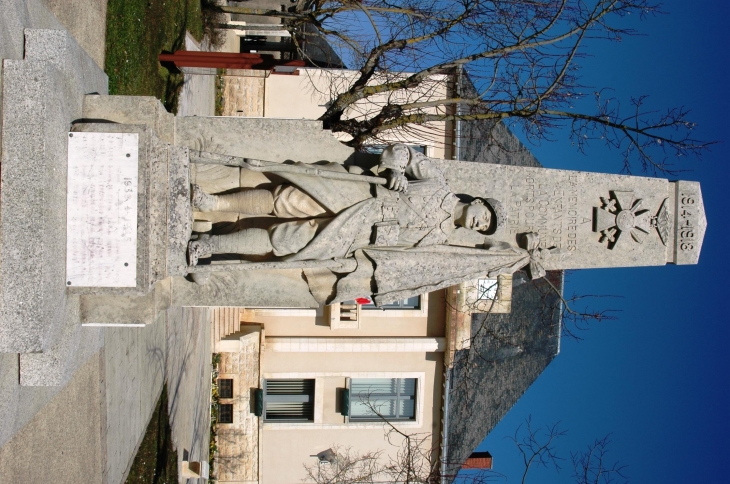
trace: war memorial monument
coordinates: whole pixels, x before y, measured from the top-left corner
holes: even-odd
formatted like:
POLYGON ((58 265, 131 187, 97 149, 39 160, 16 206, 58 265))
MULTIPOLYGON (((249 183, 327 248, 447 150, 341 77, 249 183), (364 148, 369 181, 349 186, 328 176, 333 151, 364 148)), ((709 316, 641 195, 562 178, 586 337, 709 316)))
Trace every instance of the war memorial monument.
POLYGON ((312 307, 358 297, 371 297, 380 304, 447 287, 482 274, 508 274, 527 267, 532 278, 542 277, 545 270, 697 263, 706 225, 700 186, 697 182, 431 159, 402 145, 392 145, 380 156, 351 152, 312 121, 232 118, 174 118, 153 98, 78 94, 93 91, 94 78, 73 62, 81 54, 64 31, 27 30, 25 60, 6 61, 4 69, 4 136, 0 306, 2 351, 29 354, 50 350, 70 317, 84 324, 138 324, 152 321, 158 312, 170 306, 312 307), (220 211, 242 214, 236 224, 217 222, 220 211))
MULTIPOLYGON (((18 354, 16 382, 20 387, 62 387, 82 364, 105 344, 96 326, 148 327, 169 307, 216 307, 312 308, 366 296, 381 304, 440 289, 485 275, 494 276, 524 270, 534 279, 551 270, 698 263, 706 226, 701 190, 697 182, 434 159, 397 144, 376 155, 355 152, 339 142, 316 121, 254 118, 172 116, 154 97, 107 96, 107 78, 66 30, 26 29, 22 58, 4 59, 2 73, 2 203, 0 207, 0 352, 18 354)), ((136 408, 122 368, 100 368, 100 388, 118 378, 114 401, 129 412, 98 419, 103 442, 122 441, 132 454, 151 411, 136 408), (122 437, 122 427, 139 428, 122 437)), ((108 476, 124 476, 128 458, 125 454, 106 463, 108 476)), ((163 379, 158 373, 153 384, 137 383, 154 403, 163 379)), ((158 334, 165 338, 164 324, 158 334)))

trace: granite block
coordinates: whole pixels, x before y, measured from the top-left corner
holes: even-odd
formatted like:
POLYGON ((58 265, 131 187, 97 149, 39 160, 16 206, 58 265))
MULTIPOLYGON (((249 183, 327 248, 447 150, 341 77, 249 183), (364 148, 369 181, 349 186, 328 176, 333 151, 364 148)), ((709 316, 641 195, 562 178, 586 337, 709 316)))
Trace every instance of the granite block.
POLYGON ((148 152, 150 180, 147 189, 147 223, 149 227, 149 237, 148 241, 150 282, 152 284, 166 277, 167 269, 166 265, 167 253, 167 227, 168 185, 169 180, 168 173, 170 150, 170 145, 161 141, 152 135, 148 152))
POLYGON ((66 384, 77 369, 90 357, 100 349, 103 344, 102 328, 84 327, 80 325, 79 302, 77 296, 70 296, 67 306, 64 331, 58 341, 49 349, 41 353, 28 353, 20 355, 20 385, 25 386, 62 386, 66 384))
MULTIPOLYGON (((64 331, 66 308, 65 276, 66 164, 66 132, 71 121, 80 117, 84 93, 92 92, 107 93, 107 77, 67 32, 60 30, 25 30, 25 60, 4 60, 2 75, 2 203, 0 217, 0 351, 25 353, 49 350, 64 331)), ((20 23, 24 25, 39 25, 62 28, 46 10, 33 7, 21 13, 20 23)), ((7 14, 14 18, 16 8, 7 14)))
POLYGON ((0 351, 24 353, 48 349, 60 332, 65 311, 65 298, 66 134, 68 123, 75 113, 70 102, 57 87, 64 83, 62 73, 48 62, 4 60, 3 100, 2 205, 0 209, 0 281, 0 351))
POLYGON ((83 99, 79 94, 108 94, 108 77, 84 49, 80 47, 71 34, 65 30, 35 29, 25 29, 25 60, 48 62, 63 72, 63 76, 73 99, 80 112, 83 99))

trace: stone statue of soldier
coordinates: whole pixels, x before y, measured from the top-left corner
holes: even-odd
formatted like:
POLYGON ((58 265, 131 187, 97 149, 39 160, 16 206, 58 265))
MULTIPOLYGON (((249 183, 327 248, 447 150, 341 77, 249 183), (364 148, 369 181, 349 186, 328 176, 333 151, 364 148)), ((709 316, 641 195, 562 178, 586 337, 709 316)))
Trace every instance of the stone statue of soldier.
MULTIPOLYGON (((276 173, 286 181, 269 189, 250 189, 222 195, 209 195, 193 185, 192 202, 196 210, 236 212, 249 215, 272 215, 277 219, 268 229, 246 228, 231 234, 205 236, 189 243, 189 261, 191 266, 210 254, 238 254, 242 256, 268 256, 281 261, 316 261, 353 259, 358 263, 345 273, 319 269, 304 271, 313 295, 321 302, 329 303, 372 294, 377 305, 434 290, 482 275, 515 272, 530 262, 530 255, 524 249, 491 243, 486 235, 501 229, 506 224, 506 212, 498 200, 471 197, 464 201, 453 193, 438 165, 431 159, 405 145, 395 144, 385 149, 374 172, 387 178, 386 186, 355 180, 339 180, 293 173, 276 173), (484 242, 480 248, 458 246, 452 236, 460 230, 478 231, 484 235, 484 242), (312 290, 313 285, 327 287, 332 289, 312 290)), ((333 163, 321 168, 346 174, 345 166, 333 163)))

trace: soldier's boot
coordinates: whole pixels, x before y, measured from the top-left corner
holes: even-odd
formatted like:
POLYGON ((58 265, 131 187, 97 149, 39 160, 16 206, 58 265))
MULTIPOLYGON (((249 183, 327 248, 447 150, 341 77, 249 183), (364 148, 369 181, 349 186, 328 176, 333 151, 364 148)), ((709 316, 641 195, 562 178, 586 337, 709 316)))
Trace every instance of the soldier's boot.
POLYGON ((221 195, 213 195, 206 193, 197 185, 192 185, 192 204, 194 209, 201 212, 209 212, 213 211, 228 212, 234 212, 249 215, 267 215, 272 213, 274 208, 274 201, 271 191, 263 189, 252 189, 221 195))
POLYGON ((195 266, 200 258, 209 257, 214 254, 266 255, 273 250, 268 232, 267 230, 258 228, 249 228, 230 234, 209 236, 204 234, 199 240, 190 241, 188 245, 188 261, 190 266, 195 266))

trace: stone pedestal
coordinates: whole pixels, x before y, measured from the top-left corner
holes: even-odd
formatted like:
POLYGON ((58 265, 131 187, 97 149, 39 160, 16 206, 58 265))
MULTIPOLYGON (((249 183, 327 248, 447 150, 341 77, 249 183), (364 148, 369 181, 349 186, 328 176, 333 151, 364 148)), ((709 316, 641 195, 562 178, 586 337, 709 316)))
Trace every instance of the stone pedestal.
POLYGON ((20 353, 20 380, 23 385, 61 385, 92 354, 101 346, 103 340, 98 329, 81 330, 78 297, 68 294, 65 282, 66 223, 66 139, 70 123, 81 118, 83 101, 85 94, 107 92, 107 77, 67 32, 58 30, 25 30, 24 60, 3 60, 2 79, 2 205, 0 209, 0 352, 20 353))

